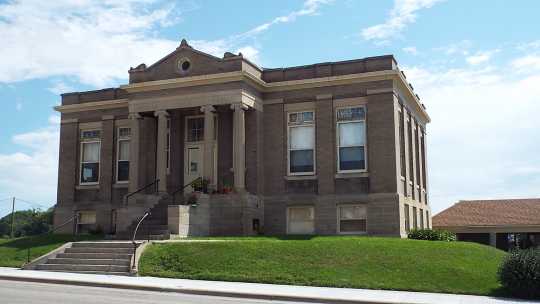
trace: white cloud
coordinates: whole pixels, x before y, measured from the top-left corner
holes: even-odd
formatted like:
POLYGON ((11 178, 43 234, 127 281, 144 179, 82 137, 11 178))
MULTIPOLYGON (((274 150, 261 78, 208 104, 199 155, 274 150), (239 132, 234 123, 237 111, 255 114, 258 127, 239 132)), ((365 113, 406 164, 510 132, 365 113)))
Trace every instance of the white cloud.
MULTIPOLYGON (((129 67, 144 62, 153 63, 176 48, 180 42, 157 37, 154 30, 177 23, 181 12, 192 9, 184 4, 179 8, 164 0, 132 0, 128 1, 110 0, 102 2, 85 0, 75 1, 70 0, 42 1, 17 1, 0 4, 0 35, 3 45, 0 51, 0 58, 11 58, 0 65, 0 83, 9 83, 31 79, 59 76, 75 77, 79 82, 97 87, 111 86, 127 79, 129 67)), ((211 41, 201 40, 189 41, 192 45, 205 52, 221 57, 225 51, 244 50, 245 56, 256 62, 259 62, 258 49, 246 40, 251 39, 276 24, 289 23, 302 16, 316 15, 323 4, 329 3, 333 0, 306 0, 300 9, 275 18, 246 32, 221 39, 211 41)), ((50 91, 56 94, 72 90, 60 82, 51 87, 50 91)))
POLYGON ((52 86, 48 88, 49 91, 56 95, 60 95, 61 94, 75 91, 75 88, 74 88, 62 81, 55 81, 52 86))
POLYGON ((60 115, 54 114, 52 115, 50 115, 48 119, 49 124, 54 125, 60 125, 61 119, 60 115))
POLYGON ((540 151, 540 121, 536 116, 540 109, 540 72, 528 74, 516 74, 508 63, 499 66, 484 68, 472 66, 464 68, 436 69, 427 69, 416 67, 405 69, 407 76, 421 96, 432 119, 432 123, 428 127, 428 154, 430 189, 433 212, 436 213, 461 199, 524 197, 539 197, 540 182, 539 171, 540 155, 535 151, 540 151))
POLYGON ((51 116, 50 120, 51 124, 45 128, 13 136, 12 141, 19 151, 19 152, 0 154, 0 192, 10 196, 21 197, 32 201, 45 202, 52 206, 56 200, 57 173, 58 169, 59 125, 51 116), (28 152, 20 152, 24 150, 28 152))
POLYGON ((511 66, 521 72, 523 72, 540 71, 540 55, 527 55, 516 59, 511 62, 511 66))
POLYGON ((293 11, 288 14, 276 17, 272 20, 270 22, 264 23, 240 35, 243 36, 251 36, 256 35, 267 30, 272 26, 276 24, 283 23, 288 23, 294 21, 299 17, 304 16, 314 15, 318 14, 318 12, 321 6, 333 2, 333 0, 307 0, 303 2, 303 7, 299 10, 293 11))
POLYGON ((75 76, 80 82, 100 87, 127 78, 127 71, 130 67, 146 60, 156 60, 174 48, 178 42, 153 37, 152 30, 178 20, 178 8, 153 0, 109 1, 104 2, 59 0, 60 1, 24 1, 8 2, 0 5, 0 34, 4 46, 0 50, 0 57, 8 59, 0 67, 0 82, 6 83, 38 78, 44 78, 54 76, 75 76))
POLYGON ((254 63, 258 64, 260 61, 259 54, 259 50, 254 47, 250 46, 239 48, 237 52, 242 53, 242 55, 250 60, 254 63))
POLYGON ((478 52, 476 54, 466 57, 467 64, 468 63, 472 65, 476 65, 488 62, 491 58, 493 54, 494 54, 500 51, 498 50, 494 50, 490 51, 486 51, 478 52))
POLYGON ((410 24, 415 22, 417 17, 417 12, 422 9, 429 8, 442 0, 395 0, 389 17, 384 23, 365 28, 361 32, 362 37, 366 40, 373 40, 381 42, 385 42, 399 34, 402 31, 410 24))
POLYGON ((410 47, 405 47, 401 49, 406 53, 414 55, 417 55, 418 53, 418 52, 417 48, 413 46, 408 46, 410 47))

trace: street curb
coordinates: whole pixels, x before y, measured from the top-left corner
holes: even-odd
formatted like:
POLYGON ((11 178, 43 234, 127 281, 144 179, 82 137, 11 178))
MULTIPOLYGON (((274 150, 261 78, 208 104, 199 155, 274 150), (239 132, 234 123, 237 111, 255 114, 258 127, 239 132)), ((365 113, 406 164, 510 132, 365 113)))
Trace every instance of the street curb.
POLYGON ((143 286, 118 283, 105 283, 91 282, 79 280, 71 280, 40 278, 33 278, 3 275, 0 274, 0 279, 15 281, 28 282, 58 284, 111 288, 115 288, 133 290, 140 290, 160 292, 166 292, 199 295, 225 297, 230 297, 251 299, 282 301, 286 301, 326 303, 330 304, 334 303, 339 304, 394 304, 398 303, 407 304, 413 304, 415 303, 387 301, 365 301, 310 297, 282 295, 258 294, 242 292, 228 292, 209 290, 204 290, 181 288, 165 288, 153 286, 143 286))

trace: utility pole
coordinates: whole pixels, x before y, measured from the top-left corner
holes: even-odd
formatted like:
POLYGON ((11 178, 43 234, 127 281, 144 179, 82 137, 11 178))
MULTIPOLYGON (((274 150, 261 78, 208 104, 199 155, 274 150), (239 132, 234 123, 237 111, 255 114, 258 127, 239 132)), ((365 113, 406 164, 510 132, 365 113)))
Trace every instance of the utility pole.
POLYGON ((14 222, 15 202, 16 198, 14 197, 13 197, 12 201, 12 205, 11 222, 11 238, 14 238, 14 222))

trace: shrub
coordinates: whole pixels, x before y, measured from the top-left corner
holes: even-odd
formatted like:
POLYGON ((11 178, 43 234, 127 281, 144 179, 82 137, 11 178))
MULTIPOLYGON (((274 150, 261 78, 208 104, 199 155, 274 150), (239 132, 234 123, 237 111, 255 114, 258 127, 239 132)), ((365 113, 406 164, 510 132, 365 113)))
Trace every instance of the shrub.
POLYGON ((518 297, 531 298, 540 298, 540 248, 535 249, 519 250, 510 252, 504 259, 499 267, 498 278, 500 282, 509 292, 518 297))
POLYGON ((444 230, 419 229, 416 229, 409 232, 408 237, 410 239, 424 240, 437 241, 456 241, 456 236, 454 233, 444 230))

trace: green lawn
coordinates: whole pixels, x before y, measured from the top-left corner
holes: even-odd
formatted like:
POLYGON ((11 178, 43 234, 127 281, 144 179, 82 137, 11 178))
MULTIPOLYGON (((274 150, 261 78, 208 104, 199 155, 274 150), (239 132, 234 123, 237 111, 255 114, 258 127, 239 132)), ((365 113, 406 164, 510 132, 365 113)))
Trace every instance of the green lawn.
POLYGON ((26 237, 11 239, 0 239, 0 266, 5 267, 20 267, 27 262, 27 248, 30 247, 30 260, 32 260, 63 245, 64 243, 74 241, 99 239, 103 236, 91 235, 82 235, 75 237, 71 235, 65 235, 54 234, 50 235, 46 235, 37 237, 26 237))
POLYGON ((241 239, 230 238, 222 242, 201 242, 156 244, 149 246, 140 259, 140 275, 179 278, 320 286, 402 290, 489 295, 504 295, 496 277, 497 267, 506 253, 491 247, 471 243, 422 241, 392 238, 358 237, 314 237, 305 239, 253 238, 241 239))

